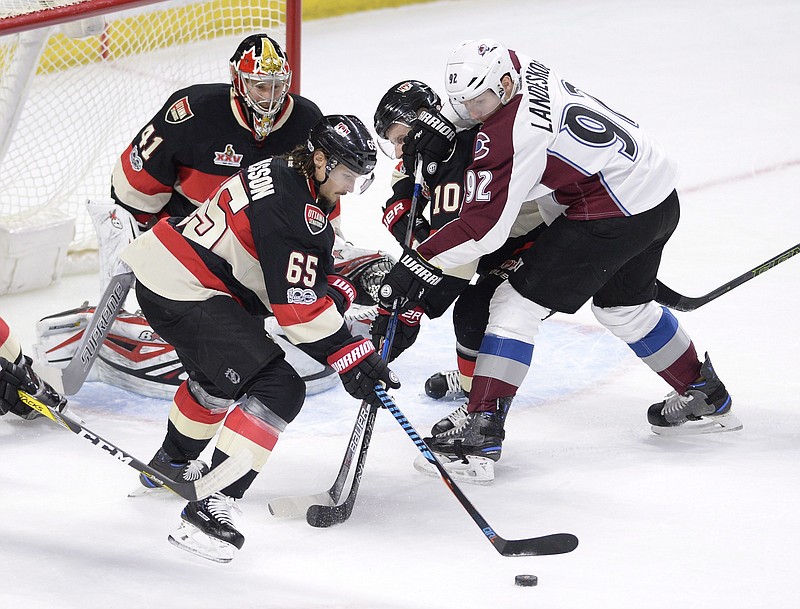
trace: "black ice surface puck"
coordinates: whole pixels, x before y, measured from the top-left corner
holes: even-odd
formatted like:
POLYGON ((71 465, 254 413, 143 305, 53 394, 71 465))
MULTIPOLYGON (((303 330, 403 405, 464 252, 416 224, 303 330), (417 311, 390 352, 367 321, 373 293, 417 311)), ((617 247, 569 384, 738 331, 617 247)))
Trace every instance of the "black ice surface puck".
POLYGON ((515 576, 515 585, 523 587, 529 587, 536 586, 538 582, 538 579, 536 575, 522 574, 515 576))

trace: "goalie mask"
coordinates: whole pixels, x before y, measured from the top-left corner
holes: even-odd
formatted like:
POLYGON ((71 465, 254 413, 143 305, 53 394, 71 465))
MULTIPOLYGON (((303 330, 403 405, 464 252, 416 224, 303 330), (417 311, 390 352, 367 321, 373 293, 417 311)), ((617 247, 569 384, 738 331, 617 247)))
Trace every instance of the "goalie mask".
POLYGON ((230 60, 231 81, 233 89, 240 106, 245 113, 257 140, 263 140, 271 131, 276 117, 282 109, 290 87, 292 73, 285 52, 275 40, 265 35, 252 35, 243 40, 230 60))
POLYGON ((464 104, 475 99, 487 91, 491 91, 497 96, 496 105, 505 104, 519 91, 521 84, 521 77, 508 49, 497 41, 488 39, 463 41, 453 52, 447 63, 445 79, 445 84, 450 103, 460 118, 467 120, 473 120, 464 104), (507 73, 515 84, 511 95, 507 97, 501 81, 507 73))
POLYGON ((357 117, 350 115, 329 115, 321 118, 310 131, 307 146, 310 152, 319 149, 325 153, 327 160, 325 170, 327 176, 340 163, 361 177, 356 183, 355 192, 362 193, 367 189, 374 179, 373 171, 377 163, 376 145, 365 125, 357 117))
POLYGON ((398 83, 389 89, 379 102, 374 117, 374 127, 379 138, 378 144, 382 151, 390 158, 395 158, 395 143, 388 139, 387 132, 394 123, 410 128, 418 113, 422 109, 432 110, 430 109, 440 110, 442 105, 440 97, 426 84, 420 81, 412 80, 407 80, 398 83))

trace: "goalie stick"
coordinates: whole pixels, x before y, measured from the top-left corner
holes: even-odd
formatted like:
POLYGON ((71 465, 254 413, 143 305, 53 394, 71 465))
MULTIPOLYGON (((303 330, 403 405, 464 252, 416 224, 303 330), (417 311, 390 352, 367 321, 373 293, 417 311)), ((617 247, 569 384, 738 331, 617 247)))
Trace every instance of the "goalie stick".
POLYGON ((93 432, 65 413, 59 413, 22 390, 18 390, 19 397, 23 403, 64 428, 85 439, 91 444, 117 460, 122 462, 154 482, 174 492, 189 501, 198 501, 230 485, 248 472, 252 465, 252 452, 243 451, 232 456, 197 480, 190 482, 182 482, 165 479, 163 475, 106 439, 93 432))
POLYGON ((75 355, 67 366, 61 370, 61 383, 64 394, 70 396, 77 393, 86 379, 92 365, 99 353, 100 349, 121 309, 135 279, 132 271, 125 263, 119 262, 118 271, 111 279, 97 306, 90 322, 84 333, 75 355))
POLYGON ((578 546, 578 539, 575 535, 567 533, 559 533, 538 537, 516 540, 508 540, 498 535, 463 493, 441 463, 420 437, 416 431, 391 398, 381 386, 376 386, 376 392, 383 404, 392 414, 426 459, 436 467, 442 479, 497 551, 502 555, 508 557, 562 554, 573 551, 578 546))
MULTIPOLYGON (((268 506, 271 513, 277 517, 298 517, 304 514, 309 525, 316 527, 328 527, 346 521, 352 512, 363 472, 367 453, 377 414, 377 408, 368 406, 367 401, 363 401, 340 468, 333 485, 326 491, 310 495, 300 495, 276 498, 269 502, 268 506), (352 461, 361 439, 361 446, 351 487, 345 502, 337 506, 350 472, 352 461)), ((406 244, 411 245, 413 240, 413 228, 422 187, 422 162, 418 160, 415 175, 414 189, 409 212, 409 222, 405 236, 406 244)), ((396 330, 399 314, 399 305, 395 303, 387 328, 381 354, 383 359, 388 359, 396 330)))
POLYGON ((685 296, 676 292, 658 280, 656 280, 658 290, 656 298, 656 302, 673 309, 686 312, 693 311, 726 293, 794 256, 800 253, 800 243, 799 243, 747 272, 702 296, 694 297, 685 296))

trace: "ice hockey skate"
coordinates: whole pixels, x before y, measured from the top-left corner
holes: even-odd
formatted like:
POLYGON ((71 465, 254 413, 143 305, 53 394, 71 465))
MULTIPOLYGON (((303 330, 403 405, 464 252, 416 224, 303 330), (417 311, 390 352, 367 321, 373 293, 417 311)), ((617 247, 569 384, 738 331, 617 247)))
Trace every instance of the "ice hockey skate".
POLYGON ((458 370, 451 370, 438 372, 434 374, 425 381, 425 393, 434 400, 455 400, 462 399, 467 396, 461 386, 460 379, 460 374, 458 370))
POLYGON ((467 417, 467 408, 468 404, 466 402, 444 417, 433 426, 431 430, 431 437, 445 432, 459 425, 467 417))
MULTIPOLYGON (((159 448, 156 454, 147 465, 161 473, 166 477, 174 481, 194 482, 210 471, 208 465, 201 460, 175 461, 165 452, 163 448, 159 448)), ((129 498, 152 493, 166 493, 167 489, 140 473, 139 478, 140 485, 128 493, 129 498)))
POLYGON ((659 435, 689 435, 741 430, 743 426, 741 421, 731 413, 732 399, 714 370, 707 352, 700 371, 701 377, 690 385, 683 395, 674 391, 667 395, 664 401, 651 405, 647 416, 653 432, 659 435))
POLYGON ((168 541, 181 549, 215 562, 226 563, 232 560, 236 550, 241 549, 245 541, 244 537, 234 526, 231 513, 236 508, 234 499, 218 492, 203 500, 188 503, 181 513, 182 522, 180 527, 168 536, 168 541))

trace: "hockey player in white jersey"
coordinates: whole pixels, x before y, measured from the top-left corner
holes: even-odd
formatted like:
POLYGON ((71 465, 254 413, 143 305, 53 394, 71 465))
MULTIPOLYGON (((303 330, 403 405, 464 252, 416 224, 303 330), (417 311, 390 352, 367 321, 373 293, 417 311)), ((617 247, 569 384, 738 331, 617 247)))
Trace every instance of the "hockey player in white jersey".
MULTIPOLYGON (((529 369, 540 323, 554 312, 573 313, 591 298, 594 316, 674 389, 665 399, 649 407, 647 417, 655 434, 740 430, 741 424, 731 413, 731 398, 707 357, 700 362, 694 344, 671 312, 653 302, 662 250, 678 224, 677 167, 657 142, 635 122, 566 80, 541 62, 516 52, 489 38, 462 42, 449 58, 444 81, 451 105, 464 117, 481 122, 471 164, 465 174, 465 193, 461 215, 419 245, 416 251, 408 249, 381 285, 381 300, 387 304, 402 296, 410 307, 436 282, 443 269, 463 265, 497 248, 512 231, 523 203, 536 198, 549 227, 522 257, 523 264, 495 292, 486 334, 477 359, 466 419, 459 426, 426 440, 434 451, 454 459, 473 457, 495 462, 501 455, 505 413, 529 369)), ((404 150, 404 154, 421 154, 425 162, 425 150, 404 150)))

